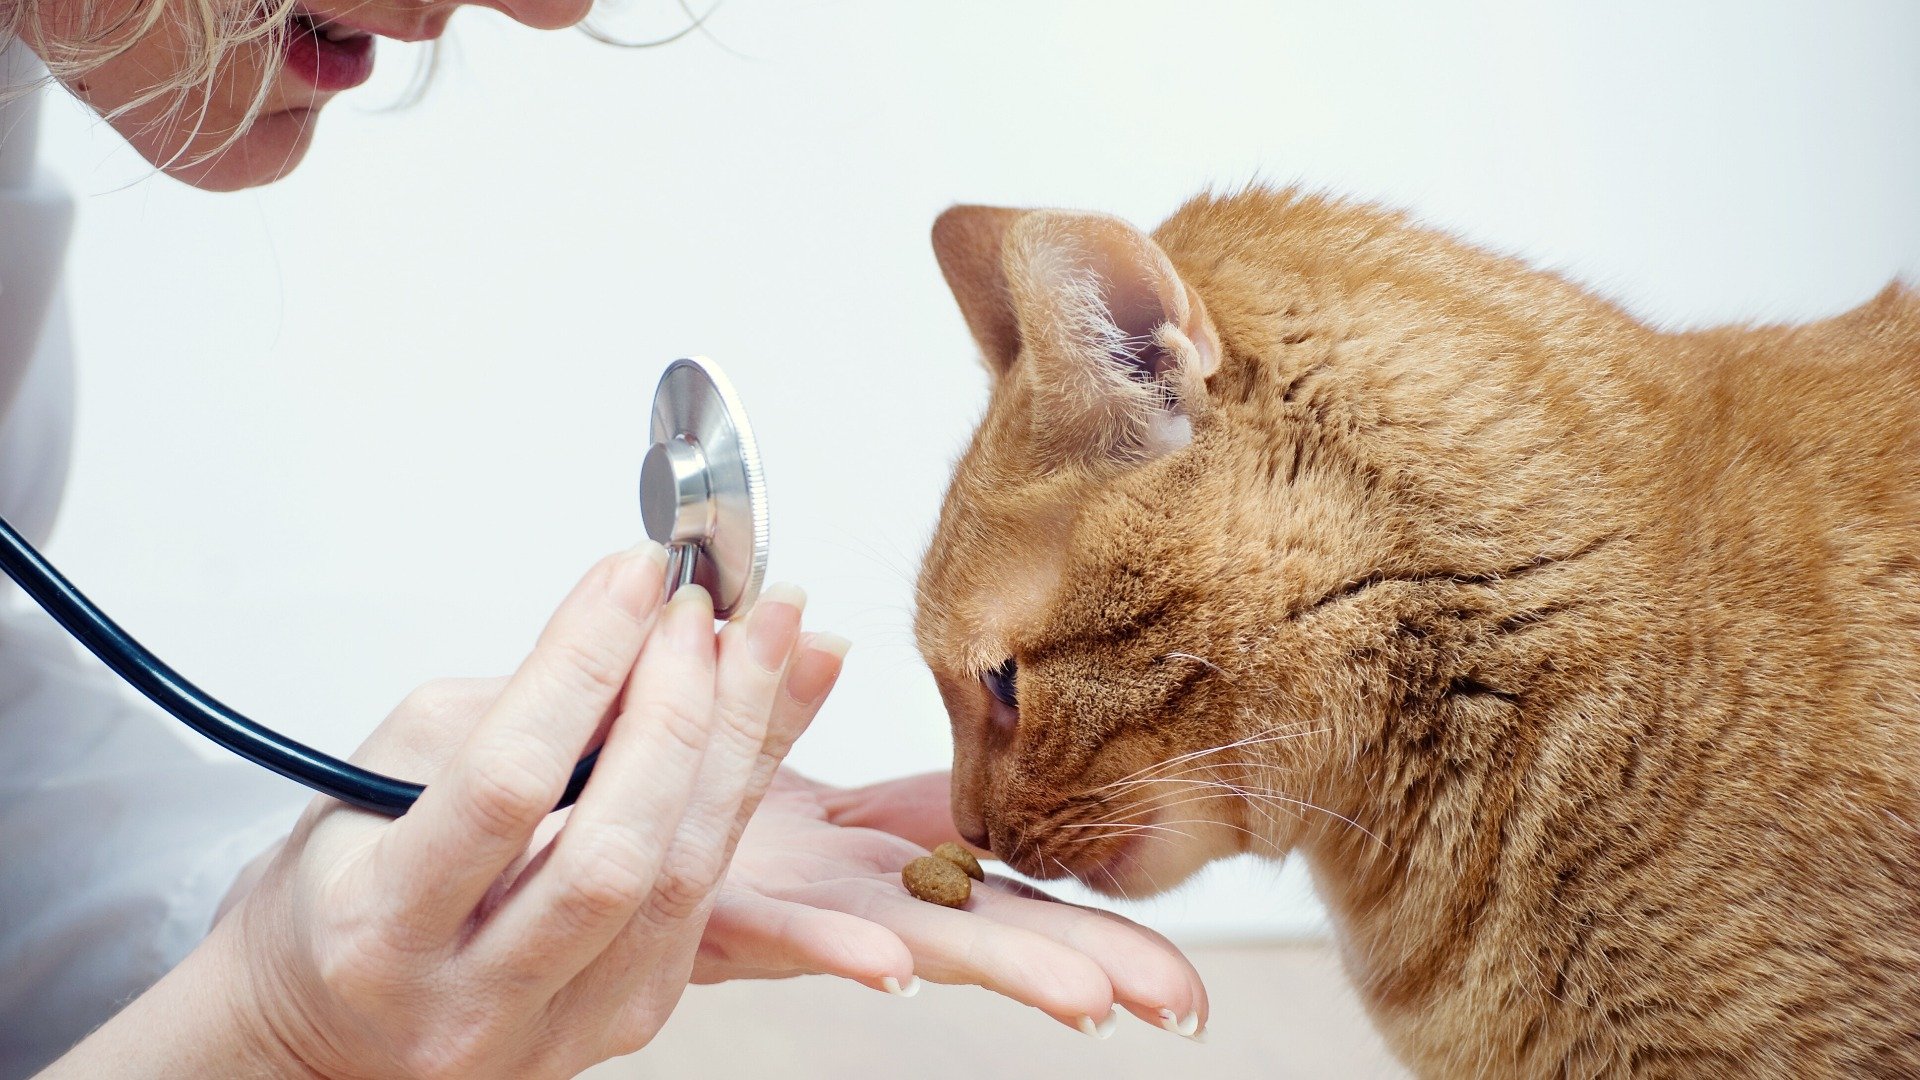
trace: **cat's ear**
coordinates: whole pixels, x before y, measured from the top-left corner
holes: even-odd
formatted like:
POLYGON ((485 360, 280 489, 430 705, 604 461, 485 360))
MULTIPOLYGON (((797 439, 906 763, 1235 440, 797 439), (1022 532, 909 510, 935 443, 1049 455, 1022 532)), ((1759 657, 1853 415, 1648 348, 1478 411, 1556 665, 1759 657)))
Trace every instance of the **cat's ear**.
POLYGON ((997 207, 957 205, 940 214, 933 227, 932 240, 937 261, 991 374, 997 377, 1011 365, 1020 351, 1020 331, 1003 262, 1004 242, 1009 229, 1025 211, 997 207))
POLYGON ((1118 218, 1096 214, 1038 211, 1019 216, 1005 231, 1002 265, 1034 397, 1038 431, 1055 457, 1136 461, 1167 453, 1191 442, 1191 419, 1205 403, 1205 381, 1219 366, 1223 346, 1199 296, 1182 280, 1164 252, 1144 233, 1118 218))

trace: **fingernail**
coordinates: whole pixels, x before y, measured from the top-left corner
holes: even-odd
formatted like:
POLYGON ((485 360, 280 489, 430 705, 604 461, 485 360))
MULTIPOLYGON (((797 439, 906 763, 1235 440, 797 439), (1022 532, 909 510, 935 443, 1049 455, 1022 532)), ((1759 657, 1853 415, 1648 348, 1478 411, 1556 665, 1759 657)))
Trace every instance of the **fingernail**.
POLYGON ((766 671, 775 672, 782 668, 798 634, 807 595, 799 587, 785 583, 776 583, 763 591, 748 618, 747 633, 749 651, 756 662, 766 671))
POLYGON ((851 645, 847 639, 831 633, 821 633, 812 636, 791 666, 787 680, 787 692, 793 699, 806 705, 813 705, 823 699, 832 688, 851 645))
POLYGON ((1204 1038, 1199 1031, 1199 1015, 1196 1010, 1188 1014, 1179 1020, 1177 1034, 1190 1038, 1204 1038))
POLYGON ((1180 1034, 1180 1018, 1171 1009, 1161 1008, 1157 1010, 1159 1018, 1159 1027, 1171 1033, 1180 1034))
POLYGON ((711 610, 712 604, 711 596, 702 585, 690 582, 677 588, 669 600, 669 604, 684 605, 697 603, 711 610))
POLYGON ((670 624, 678 642, 685 645, 693 645, 710 638, 713 632, 713 615, 711 598, 705 588, 697 584, 689 583, 678 588, 668 602, 666 621, 670 624))
POLYGON ((629 549, 625 558, 617 560, 607 584, 608 596, 622 609, 636 616, 644 615, 657 604, 664 585, 664 573, 667 559, 665 549, 657 543, 648 540, 629 549))
POLYGON ((919 993, 923 982, 916 976, 910 976, 908 983, 903 987, 895 977, 887 976, 882 979, 882 985, 886 992, 894 996, 905 998, 911 998, 919 993))
POLYGON ((1097 1023, 1088 1016, 1080 1016, 1075 1026, 1085 1035, 1102 1040, 1111 1037, 1118 1025, 1118 1010, 1110 1010, 1106 1018, 1097 1023))
POLYGON ((654 563, 663 573, 669 560, 667 551, 663 545, 650 539, 639 542, 629 549, 628 554, 632 557, 645 560, 654 563))

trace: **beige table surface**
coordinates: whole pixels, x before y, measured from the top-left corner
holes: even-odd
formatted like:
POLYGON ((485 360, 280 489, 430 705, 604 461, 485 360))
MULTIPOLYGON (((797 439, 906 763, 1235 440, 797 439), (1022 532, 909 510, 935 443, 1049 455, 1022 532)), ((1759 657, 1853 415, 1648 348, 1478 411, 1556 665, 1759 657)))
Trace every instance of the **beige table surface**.
POLYGON ((813 1078, 896 1077, 924 1080, 999 1078, 1327 1078, 1359 1080, 1406 1077, 1373 1032, 1328 947, 1316 944, 1208 945, 1188 950, 1208 984, 1214 1015, 1206 1044, 1194 1044, 1127 1018, 1111 1040, 1095 1041, 975 988, 928 986, 915 999, 896 999, 855 985, 821 978, 692 988, 659 1038, 641 1053, 601 1065, 584 1075, 595 1080, 631 1078, 813 1078))

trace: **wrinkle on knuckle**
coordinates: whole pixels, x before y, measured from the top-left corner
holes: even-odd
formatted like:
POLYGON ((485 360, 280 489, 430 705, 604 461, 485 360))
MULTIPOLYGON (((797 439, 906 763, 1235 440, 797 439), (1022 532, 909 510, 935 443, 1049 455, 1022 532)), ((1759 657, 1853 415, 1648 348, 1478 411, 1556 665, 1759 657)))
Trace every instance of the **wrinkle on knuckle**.
POLYGON ((737 702, 716 703, 715 710, 718 729, 726 733, 730 740, 742 748, 752 748, 755 753, 763 746, 768 732, 768 709, 737 702))
POLYGON ((655 881, 645 903, 645 914, 655 925, 667 925, 692 918, 714 893, 719 877, 714 860, 701 856, 693 857, 681 856, 670 861, 655 881))
POLYGON ((762 740, 759 759, 762 768, 767 768, 770 780, 772 774, 784 760, 797 741, 797 734, 790 732, 785 732, 770 726, 762 740))
POLYGON ((648 869, 646 853, 631 839, 607 827, 593 827, 570 844, 563 843, 550 869, 560 876, 561 892, 558 904, 576 924, 594 924, 629 916, 657 884, 648 869))
POLYGON ((696 757, 704 753, 711 739, 710 710, 703 711, 698 703, 683 695, 672 695, 651 701, 641 708, 637 719, 646 724, 659 727, 680 752, 696 757))
POLYGON ((756 754, 748 778, 746 790, 750 797, 757 800, 764 796, 768 791, 780 765, 780 758, 763 747, 756 754))
POLYGON ((377 914, 355 920, 351 927, 341 927, 343 938, 353 939, 356 953, 371 970, 379 972, 384 981, 398 983, 404 975, 432 970, 445 943, 443 936, 422 924, 416 911, 396 901, 388 901, 377 914))
POLYGON ((693 879, 668 874, 659 880, 645 902, 644 912, 650 922, 657 926, 666 926, 692 918, 706 898, 708 892, 693 879))
POLYGON ((540 767, 528 761, 529 754, 546 753, 544 747, 514 746, 513 742, 528 742, 532 740, 502 740, 494 746, 474 756, 462 785, 461 811, 472 828, 488 838, 499 840, 514 840, 551 811, 557 798, 553 785, 540 767))
POLYGON ((554 682, 556 695, 563 699, 562 705, 585 699, 609 699, 618 694, 625 683, 635 655, 618 646, 606 635, 589 636, 576 633, 560 636, 544 645, 546 671, 554 682))
POLYGON ((375 924, 365 924, 331 935, 315 956, 315 969, 319 983, 338 1000, 360 1007, 377 1005, 395 993, 405 989, 412 980, 414 954, 397 946, 386 927, 375 924))

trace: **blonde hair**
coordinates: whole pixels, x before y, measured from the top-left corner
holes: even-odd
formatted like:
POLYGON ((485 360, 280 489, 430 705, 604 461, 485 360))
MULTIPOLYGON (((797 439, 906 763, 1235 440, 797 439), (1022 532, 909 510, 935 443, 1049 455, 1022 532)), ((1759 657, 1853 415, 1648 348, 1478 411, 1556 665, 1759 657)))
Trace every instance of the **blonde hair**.
MULTIPOLYGON (((222 151, 240 136, 258 115, 282 63, 279 41, 288 31, 296 0, 263 0, 237 5, 219 0, 131 0, 125 4, 84 0, 54 16, 55 4, 47 0, 5 0, 0 3, 0 41, 23 39, 39 56, 51 77, 71 87, 81 86, 88 75, 126 52, 169 20, 180 38, 174 46, 180 59, 172 73, 105 114, 109 121, 164 101, 165 107, 149 124, 170 126, 185 121, 185 130, 198 133, 220 71, 238 50, 259 49, 265 69, 239 122, 211 149, 195 155, 196 160, 222 151)), ((33 87, 9 87, 3 92, 18 93, 33 87)))
MULTIPOLYGON (((122 6, 111 0, 79 0, 74 14, 61 13, 57 23, 48 16, 59 0, 0 0, 0 45, 15 39, 29 43, 53 77, 71 88, 152 33, 171 16, 182 38, 175 46, 184 56, 174 73, 104 115, 110 121, 165 100, 168 105, 150 124, 157 126, 183 125, 188 135, 198 134, 220 71, 238 49, 260 49, 262 75, 240 120, 211 147, 182 160, 191 136, 165 165, 200 163, 228 149, 256 119, 284 62, 279 44, 290 31, 297 0, 265 0, 236 4, 228 0, 122 0, 125 10, 111 15, 102 10, 122 6)), ((696 32, 710 35, 705 25, 718 3, 697 14, 686 0, 673 0, 689 22, 676 32, 651 40, 624 40, 590 20, 580 28, 597 41, 625 48, 644 48, 671 43, 696 32)), ((437 65, 439 52, 430 46, 398 105, 412 104, 423 94, 437 65)), ((0 86, 0 100, 36 88, 0 86)))

